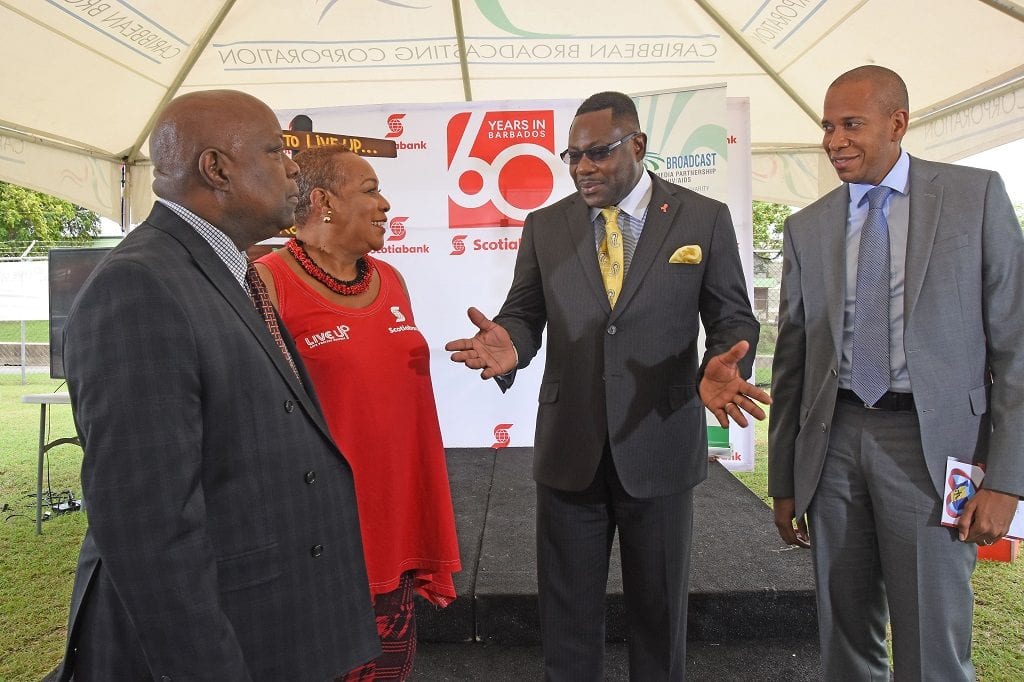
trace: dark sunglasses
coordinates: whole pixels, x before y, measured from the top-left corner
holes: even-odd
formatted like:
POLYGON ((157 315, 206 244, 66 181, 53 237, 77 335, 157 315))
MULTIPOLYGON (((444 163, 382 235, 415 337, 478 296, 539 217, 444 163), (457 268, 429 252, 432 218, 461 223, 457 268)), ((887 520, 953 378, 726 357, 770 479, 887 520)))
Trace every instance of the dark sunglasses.
POLYGON ((558 156, 567 164, 574 165, 579 163, 585 155, 591 162, 599 162, 604 160, 609 157, 612 152, 626 141, 635 136, 640 134, 640 130, 628 134, 619 140, 607 145, 595 146, 585 150, 577 151, 567 149, 558 156))

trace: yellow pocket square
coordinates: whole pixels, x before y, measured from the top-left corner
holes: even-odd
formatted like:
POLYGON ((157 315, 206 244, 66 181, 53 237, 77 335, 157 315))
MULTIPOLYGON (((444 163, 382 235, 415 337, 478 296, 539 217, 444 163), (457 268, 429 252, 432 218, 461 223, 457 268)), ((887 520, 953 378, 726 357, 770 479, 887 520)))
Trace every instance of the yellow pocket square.
POLYGON ((669 259, 669 263, 692 264, 700 264, 702 261, 702 251, 699 245, 694 244, 680 247, 675 251, 669 259))

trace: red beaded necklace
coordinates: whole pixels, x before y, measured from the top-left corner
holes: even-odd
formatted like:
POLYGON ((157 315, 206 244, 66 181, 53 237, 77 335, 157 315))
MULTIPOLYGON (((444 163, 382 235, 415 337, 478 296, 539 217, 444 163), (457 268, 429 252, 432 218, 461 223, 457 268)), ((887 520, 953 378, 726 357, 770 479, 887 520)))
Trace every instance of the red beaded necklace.
POLYGON ((357 275, 353 280, 340 280, 324 270, 312 260, 301 241, 293 238, 287 242, 286 247, 306 273, 336 293, 347 296, 352 296, 364 293, 368 290, 375 266, 363 256, 356 261, 357 275))

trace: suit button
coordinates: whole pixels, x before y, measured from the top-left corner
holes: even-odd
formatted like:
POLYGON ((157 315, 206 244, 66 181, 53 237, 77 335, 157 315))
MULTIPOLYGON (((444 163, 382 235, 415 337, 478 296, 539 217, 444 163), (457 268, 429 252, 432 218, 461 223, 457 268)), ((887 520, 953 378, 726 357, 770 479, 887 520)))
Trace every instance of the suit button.
POLYGON ((831 371, 831 375, 834 377, 838 375, 838 373, 836 369, 834 367, 831 371))
POLYGON ((292 413, 294 409, 294 402, 289 399, 284 402, 284 408, 287 413, 292 413))
POLYGON ((314 558, 322 555, 323 551, 323 545, 318 544, 311 547, 311 554, 314 558))
POLYGON ((312 484, 316 481, 316 476, 315 471, 312 470, 305 473, 304 479, 307 484, 312 484))
POLYGON ((823 433, 826 432, 827 432, 827 426, 825 423, 821 423, 820 426, 820 428, 823 433))
POLYGON ((607 329, 607 334, 611 335, 615 335, 617 333, 617 329, 615 325, 610 325, 607 329))

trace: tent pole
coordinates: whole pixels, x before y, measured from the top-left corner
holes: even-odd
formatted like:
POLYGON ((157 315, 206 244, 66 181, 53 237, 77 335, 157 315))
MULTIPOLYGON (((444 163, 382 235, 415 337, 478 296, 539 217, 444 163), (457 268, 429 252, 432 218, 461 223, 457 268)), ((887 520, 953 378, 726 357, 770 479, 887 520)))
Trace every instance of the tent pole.
POLYGON ((1018 21, 1024 21, 1024 13, 1016 3, 1008 2, 1005 0, 980 0, 981 3, 1004 13, 1018 21))
POLYGON ((124 158, 126 162, 134 164, 140 157, 143 144, 148 137, 160 113, 166 104, 174 98, 182 84, 219 27, 233 7, 237 0, 224 0, 223 4, 217 14, 203 32, 193 42, 191 50, 167 87, 161 100, 128 153, 124 158))
POLYGON ((745 40, 743 36, 712 7, 708 4, 707 0, 695 0, 696 4, 727 34, 734 40, 747 55, 757 63, 772 80, 810 119, 816 126, 820 125, 819 114, 802 99, 796 92, 766 60, 745 40))
POLYGON ((459 58, 465 101, 469 102, 473 101, 471 89, 467 57, 466 52, 465 36, 463 24, 460 4, 459 0, 452 0, 453 17, 454 21, 459 52, 459 58))
POLYGON ((127 234, 130 217, 130 197, 127 186, 128 180, 127 165, 126 161, 122 160, 121 169, 121 178, 120 189, 121 195, 120 199, 121 207, 121 224, 122 234, 127 234))

